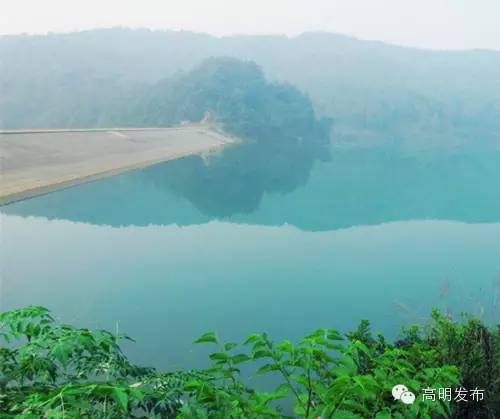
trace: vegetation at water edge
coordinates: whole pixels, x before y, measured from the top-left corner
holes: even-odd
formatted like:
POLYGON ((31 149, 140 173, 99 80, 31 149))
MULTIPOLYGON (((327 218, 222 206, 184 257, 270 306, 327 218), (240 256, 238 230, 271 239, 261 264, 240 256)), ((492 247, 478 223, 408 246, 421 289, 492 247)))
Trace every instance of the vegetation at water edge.
POLYGON ((402 330, 401 338, 391 344, 381 335, 373 336, 368 321, 363 321, 355 331, 344 335, 334 329, 318 329, 295 344, 287 340, 275 342, 266 334, 251 334, 243 344, 221 341, 214 332, 205 333, 194 343, 214 346, 210 356, 211 366, 204 370, 163 372, 131 364, 120 348, 120 342, 128 337, 101 330, 78 328, 57 322, 45 307, 31 307, 0 313, 0 417, 5 418, 244 418, 290 417, 321 418, 452 418, 457 417, 494 418, 500 407, 500 326, 487 327, 478 319, 466 318, 461 322, 453 321, 437 311, 433 312, 431 321, 424 326, 414 326, 402 330), (475 402, 460 403, 444 400, 423 400, 422 389, 459 388, 484 390, 484 398, 475 402), (277 385, 273 391, 265 392, 248 386, 244 379, 248 369, 257 374, 270 376, 277 385), (415 404, 407 405, 394 399, 391 394, 392 387, 403 382, 416 396, 415 404), (244 364, 245 375, 239 371, 244 364))

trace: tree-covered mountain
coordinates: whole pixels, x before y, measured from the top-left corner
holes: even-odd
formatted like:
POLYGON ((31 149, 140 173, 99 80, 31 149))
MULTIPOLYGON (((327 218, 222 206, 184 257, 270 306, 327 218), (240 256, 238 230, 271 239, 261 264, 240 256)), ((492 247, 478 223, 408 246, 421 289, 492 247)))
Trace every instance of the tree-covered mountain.
POLYGON ((268 82, 262 71, 255 63, 226 57, 208 58, 191 71, 176 75, 145 87, 141 93, 135 97, 135 104, 131 105, 122 104, 117 110, 125 106, 126 110, 116 114, 115 124, 139 126, 165 126, 177 124, 183 121, 199 121, 208 115, 237 135, 244 138, 250 138, 254 141, 264 141, 287 137, 293 139, 318 136, 322 138, 328 133, 328 120, 317 121, 310 99, 290 84, 268 82))
POLYGON ((0 38, 0 119, 3 128, 106 125, 117 106, 131 101, 147 86, 191 69, 210 56, 228 56, 253 61, 264 69, 265 76, 272 80, 290 82, 310 96, 317 114, 334 118, 333 140, 339 141, 427 146, 473 144, 498 144, 500 134, 500 52, 484 51, 442 52, 405 48, 325 33, 307 33, 297 37, 273 36, 237 36, 217 38, 208 35, 183 32, 118 29, 108 29, 66 34, 53 34, 45 36, 7 36, 0 38))

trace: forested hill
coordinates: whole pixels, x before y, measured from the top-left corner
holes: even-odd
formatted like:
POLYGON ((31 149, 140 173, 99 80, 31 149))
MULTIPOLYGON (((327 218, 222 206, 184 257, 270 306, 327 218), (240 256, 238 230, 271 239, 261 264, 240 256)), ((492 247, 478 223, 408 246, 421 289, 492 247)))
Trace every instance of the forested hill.
MULTIPOLYGON (((255 63, 228 57, 207 58, 189 72, 181 73, 144 87, 141 92, 131 95, 129 102, 117 105, 114 119, 109 120, 107 125, 156 126, 166 126, 178 124, 184 121, 199 121, 207 117, 221 124, 228 130, 240 137, 254 141, 264 141, 288 138, 296 140, 300 138, 310 140, 327 138, 330 120, 326 119, 317 119, 310 99, 290 84, 271 82, 267 81, 262 71, 255 63)), ((102 115, 106 114, 106 109, 102 109, 102 115)))
POLYGON ((486 51, 440 52, 403 48, 376 42, 369 42, 327 33, 308 33, 292 38, 281 36, 238 36, 218 38, 207 35, 184 32, 158 32, 146 30, 108 29, 66 34, 54 34, 46 36, 7 36, 0 39, 0 125, 5 128, 72 126, 105 123, 102 108, 112 109, 143 91, 144 86, 193 68, 206 58, 213 56, 230 56, 253 61, 263 68, 265 75, 271 80, 288 81, 309 95, 318 114, 334 118, 333 140, 375 144, 401 143, 426 147, 439 145, 454 146, 465 143, 482 144, 498 144, 500 133, 500 52, 486 51))

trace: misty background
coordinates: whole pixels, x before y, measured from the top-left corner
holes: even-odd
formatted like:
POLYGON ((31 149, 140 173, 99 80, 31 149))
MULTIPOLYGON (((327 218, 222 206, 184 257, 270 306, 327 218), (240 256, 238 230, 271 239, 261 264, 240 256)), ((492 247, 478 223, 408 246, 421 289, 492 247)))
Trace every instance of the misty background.
POLYGON ((497 148, 500 140, 500 52, 480 50, 468 51, 434 51, 402 47, 323 32, 311 32, 292 37, 281 35, 243 35, 219 37, 183 31, 154 31, 146 29, 113 28, 64 34, 4 36, 0 38, 0 128, 47 128, 116 126, 123 125, 123 118, 116 118, 117 110, 158 89, 169 79, 190 71, 208 57, 227 56, 256 63, 269 81, 290 83, 309 96, 317 116, 332 119, 331 140, 341 144, 371 145, 394 144, 412 148, 481 146, 497 148))
POLYGON ((1 0, 0 34, 67 32, 117 26, 137 28, 184 30, 222 36, 240 34, 284 34, 293 36, 312 31, 324 31, 344 34, 367 40, 377 40, 400 45, 431 49, 500 49, 500 3, 496 0, 426 0, 412 1, 390 0, 275 0, 271 1, 261 0, 214 0, 207 2, 196 0, 185 0, 181 2, 169 0, 75 0, 70 2, 63 0, 47 0, 43 2, 31 0, 1 0))

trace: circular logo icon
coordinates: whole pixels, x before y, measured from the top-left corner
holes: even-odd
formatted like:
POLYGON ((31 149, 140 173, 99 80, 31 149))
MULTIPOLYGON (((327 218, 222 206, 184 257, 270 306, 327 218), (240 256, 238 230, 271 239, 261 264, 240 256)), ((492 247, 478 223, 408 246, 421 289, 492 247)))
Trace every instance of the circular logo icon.
POLYGON ((393 396, 395 400, 400 400, 403 393, 408 392, 408 388, 404 385, 400 384, 396 384, 392 389, 392 396, 393 396))
POLYGON ((415 401, 415 394, 410 391, 405 391, 407 392, 402 393, 400 399, 404 404, 413 404, 415 401))

